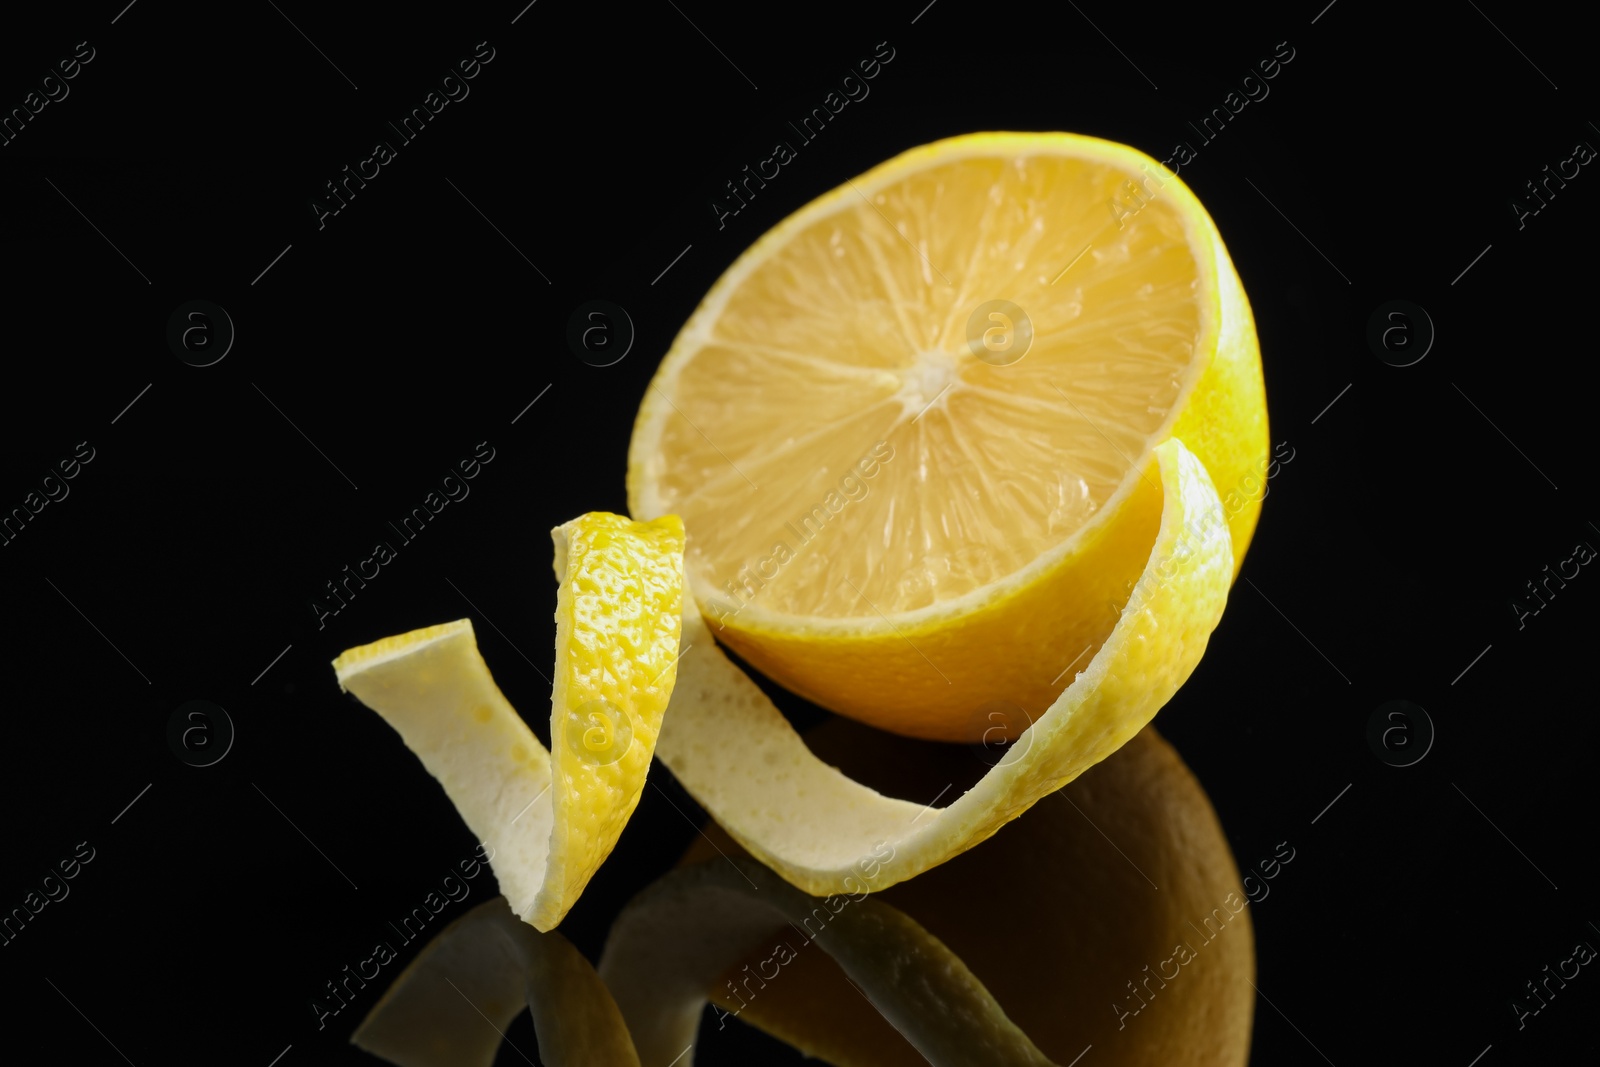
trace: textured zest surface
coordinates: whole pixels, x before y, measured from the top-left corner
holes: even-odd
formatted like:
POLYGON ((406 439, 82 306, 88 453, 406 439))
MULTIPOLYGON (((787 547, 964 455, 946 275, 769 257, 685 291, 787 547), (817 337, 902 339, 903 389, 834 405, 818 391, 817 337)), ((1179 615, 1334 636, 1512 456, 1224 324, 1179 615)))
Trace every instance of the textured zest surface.
POLYGON ((757 242, 718 280, 672 345, 640 407, 629 452, 629 503, 635 516, 680 512, 691 536, 686 578, 718 637, 762 673, 820 705, 895 733, 951 742, 1018 735, 1062 693, 1064 669, 1103 644, 1140 569, 1155 524, 1136 487, 1156 445, 1176 436, 1200 459, 1226 501, 1237 573, 1255 526, 1269 441, 1259 351, 1251 310, 1215 224, 1189 188, 1147 156, 1122 144, 1068 134, 980 134, 945 140, 904 153, 795 212, 757 242), (969 316, 996 299, 1011 301, 1033 322, 1032 348, 1017 362, 994 366, 970 353, 969 316), (1001 700, 1019 708, 998 725, 985 711, 1001 700), (1119 219, 1111 203, 1144 205, 1119 219))
POLYGON ((558 580, 556 667, 551 706, 552 750, 546 750, 496 686, 480 654, 468 619, 422 629, 347 651, 333 662, 341 686, 385 718, 443 787, 470 829, 491 848, 491 864, 515 913, 542 931, 555 928, 612 849, 639 800, 666 707, 675 683, 681 618, 683 529, 676 515, 641 524, 609 513, 591 513, 553 530, 558 580))
MULTIPOLYGON (((735 840, 797 887, 813 895, 856 891, 860 867, 889 849, 893 857, 875 864, 874 890, 912 877, 978 844, 1044 797, 1108 756, 1146 725, 1193 671, 1222 615, 1234 569, 1230 535, 1215 489, 1200 461, 1174 438, 1156 448, 1163 504, 1160 525, 1142 574, 1108 639, 1052 706, 975 786, 942 810, 883 796, 819 760, 755 684, 717 649, 704 622, 686 598, 680 680, 657 753, 683 785, 735 840)), ((1155 480, 1140 478, 1146 492, 1155 493, 1155 480)))
POLYGON ((555 766, 555 827, 551 847, 551 873, 536 909, 541 915, 564 914, 612 849, 639 800, 675 680, 680 637, 684 536, 681 521, 674 515, 646 524, 608 513, 592 513, 557 529, 555 567, 561 582, 557 614, 556 670, 552 698, 551 745, 555 766), (631 745, 621 734, 632 733, 631 745))
POLYGON ((1051 1063, 1009 1018, 984 986, 949 948, 901 911, 875 901, 818 900, 793 890, 756 863, 718 860, 671 873, 632 901, 614 923, 598 968, 631 1031, 644 1067, 689 1067, 708 994, 726 968, 758 946, 785 945, 772 952, 771 966, 783 967, 811 940, 832 958, 869 1001, 934 1067, 1050 1067, 1051 1063))

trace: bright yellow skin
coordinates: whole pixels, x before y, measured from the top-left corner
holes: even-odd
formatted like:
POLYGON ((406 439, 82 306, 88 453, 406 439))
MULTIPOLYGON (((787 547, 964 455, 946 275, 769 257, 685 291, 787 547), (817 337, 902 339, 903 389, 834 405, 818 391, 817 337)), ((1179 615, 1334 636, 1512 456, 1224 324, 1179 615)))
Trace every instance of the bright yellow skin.
POLYGON ((609 513, 591 513, 553 530, 559 581, 555 674, 551 708, 552 751, 548 752, 499 690, 479 653, 469 619, 430 627, 346 651, 333 663, 341 685, 385 718, 440 783, 471 830, 486 844, 500 885, 517 915, 544 932, 556 927, 616 843, 641 794, 665 710, 675 684, 681 620, 683 529, 675 515, 642 524, 609 513))
POLYGON ((562 582, 558 593, 555 685, 552 694, 551 744, 557 771, 552 868, 561 870, 564 883, 559 899, 569 907, 612 849, 638 802, 675 681, 681 622, 683 526, 675 515, 644 524, 608 513, 592 513, 565 525, 565 546, 558 535, 555 570, 562 582), (596 701, 610 702, 630 719, 633 742, 615 762, 610 759, 622 741, 606 718, 562 713, 591 706, 596 701))

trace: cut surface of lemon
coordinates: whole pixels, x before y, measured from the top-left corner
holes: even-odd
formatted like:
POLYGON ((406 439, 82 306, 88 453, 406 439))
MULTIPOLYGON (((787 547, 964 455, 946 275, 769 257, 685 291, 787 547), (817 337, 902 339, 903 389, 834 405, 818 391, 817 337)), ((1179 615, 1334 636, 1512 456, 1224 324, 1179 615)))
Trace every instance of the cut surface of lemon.
POLYGON ((740 845, 800 890, 818 895, 881 890, 927 870, 988 839, 1003 825, 1113 752, 1141 730, 1193 672, 1223 611, 1234 570, 1230 529, 1219 517, 1218 498, 1204 465, 1175 438, 1155 448, 1155 470, 1137 480, 1126 512, 1158 515, 1158 531, 1145 550, 1145 566, 1110 635, 1051 706, 980 780, 957 798, 935 796, 924 802, 887 797, 847 776, 815 755, 757 685, 721 652, 692 598, 684 598, 683 651, 675 690, 656 753, 693 796, 740 845))
POLYGON ((353 1044, 400 1067, 493 1067, 508 1025, 526 1008, 532 1012, 540 1060, 549 1067, 640 1067, 640 1062, 614 1000, 590 963, 558 932, 537 933, 513 914, 503 896, 477 906, 440 932, 393 982, 350 1038, 353 1044))
POLYGON ((1125 145, 1069 134, 980 134, 945 140, 904 153, 802 208, 760 239, 724 273, 683 328, 644 395, 629 452, 628 495, 634 516, 680 513, 688 531, 686 578, 718 637, 773 680, 830 709, 910 737, 966 741, 1019 734, 1065 689, 1067 671, 1106 641, 1154 531, 1129 508, 1155 447, 1177 436, 1211 474, 1239 565, 1256 522, 1267 468, 1267 423, 1258 344, 1248 301, 1214 224, 1191 190, 1151 158, 1125 145), (1001 699, 1023 711, 998 726, 986 708, 1001 699))
POLYGON ((550 726, 551 747, 548 751, 496 686, 476 645, 470 619, 429 627, 348 650, 332 663, 340 685, 386 719, 439 782, 470 829, 490 848, 490 863, 515 914, 542 931, 555 928, 611 851, 640 798, 665 710, 674 687, 681 626, 683 527, 675 515, 644 523, 597 511, 552 530, 559 590, 550 726))

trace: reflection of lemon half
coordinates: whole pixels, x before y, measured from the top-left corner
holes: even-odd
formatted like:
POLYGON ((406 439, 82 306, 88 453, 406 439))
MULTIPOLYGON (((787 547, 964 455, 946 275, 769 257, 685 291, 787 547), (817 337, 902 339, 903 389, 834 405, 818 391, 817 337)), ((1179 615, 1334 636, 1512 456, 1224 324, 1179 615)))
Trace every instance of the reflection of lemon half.
POLYGON ((554 530, 558 591, 555 676, 551 699, 551 751, 547 751, 497 688, 476 646, 469 620, 421 629, 346 651, 333 664, 341 686, 385 718, 443 787, 470 829, 491 848, 492 867, 516 914, 542 931, 556 927, 615 844, 640 798, 664 712, 675 683, 681 618, 683 527, 675 515, 644 524, 606 513, 589 513, 554 530))
MULTIPOLYGON (((1011 1021, 1054 1063, 1068 1064, 1091 1044, 1095 1062, 1110 1067, 1242 1067, 1248 1057, 1254 1001, 1254 938, 1246 898, 1224 833, 1203 789, 1175 751, 1151 727, 977 850, 871 898, 894 906, 957 955, 1011 1021)), ((925 1062, 883 1015, 851 989, 830 952, 819 952, 780 928, 705 983, 724 1020, 729 1014, 837 1067, 907 1067, 925 1062), (800 950, 774 977, 769 960, 779 939, 800 950)), ((921 746, 834 718, 805 735, 820 757, 884 790, 917 795, 966 784, 981 767, 965 750, 921 746)), ((684 855, 684 864, 723 863, 719 852, 739 860, 739 846, 713 825, 684 855)), ((828 902, 845 913, 858 905, 845 897, 828 902)))
POLYGON ((715 285, 679 335, 646 393, 633 432, 627 482, 634 515, 681 514, 689 535, 686 575, 716 634, 762 672, 817 703, 898 734, 966 742, 999 735, 983 708, 1004 699, 1023 711, 998 728, 1012 738, 1045 711, 1108 633, 1149 552, 1154 516, 1131 505, 1156 446, 1176 436, 1200 459, 1229 508, 1235 570, 1242 559, 1260 509, 1251 489, 1266 463, 1267 425, 1257 338, 1247 300, 1214 224, 1188 187, 1150 158, 1124 145, 1068 134, 979 134, 908 151, 800 209, 746 251, 715 285))
MULTIPOLYGON (((750 968, 740 975, 749 996, 785 981, 784 970, 809 953, 828 955, 838 984, 870 1004, 877 1019, 902 1033, 920 1061, 944 1067, 1053 1067, 1051 1062, 1006 1014, 958 956, 915 921, 897 909, 874 900, 822 900, 801 894, 749 859, 724 863, 721 858, 669 874, 637 896, 614 922, 598 969, 628 1026, 644 1067, 691 1067, 708 993, 731 963, 755 952, 750 968)), ((826 1029, 830 1020, 817 1017, 810 1025, 826 1029)))

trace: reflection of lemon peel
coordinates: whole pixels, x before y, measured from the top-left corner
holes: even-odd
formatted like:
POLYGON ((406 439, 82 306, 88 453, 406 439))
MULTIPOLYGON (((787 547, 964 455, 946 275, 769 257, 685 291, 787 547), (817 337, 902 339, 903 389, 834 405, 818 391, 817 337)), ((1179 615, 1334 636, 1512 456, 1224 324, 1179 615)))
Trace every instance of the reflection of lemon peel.
POLYGON ((440 932, 390 986, 350 1038, 359 1048, 403 1067, 492 1067, 507 1027, 526 1006, 532 1012, 540 1059, 550 1067, 639 1067, 640 1063, 616 1004, 590 964, 558 932, 538 933, 515 917, 502 896, 474 908, 440 932))
MULTIPOLYGON (((871 898, 903 910, 958 955, 1043 1053, 1068 1064, 1091 1042, 1100 1067, 1243 1067, 1248 1060, 1255 996, 1254 936, 1246 896, 1225 833, 1201 784, 1152 724, 1102 762, 974 850, 871 898), (1178 943, 1192 946, 1195 956, 1180 967, 1173 957, 1178 943), (1048 908, 1026 903, 1048 899, 1048 908)), ((772 953, 770 942, 736 961, 714 985, 712 1000, 739 1019, 835 1067, 911 1067, 925 1062, 848 984, 829 956, 808 952, 783 967, 783 978, 747 993, 738 985, 772 953)), ((834 716, 805 734, 818 757, 897 795, 932 795, 952 780, 964 786, 980 769, 965 751, 916 744, 834 716)), ((714 824, 687 849, 680 866, 742 855, 739 846, 714 824)))
MULTIPOLYGON (((817 895, 860 891, 863 865, 885 844, 894 852, 872 879, 870 889, 881 889, 920 873, 983 841, 1037 801, 1109 755, 1147 724, 1195 668, 1223 611, 1233 571, 1231 538, 1206 468, 1176 438, 1156 447, 1162 497, 1160 525, 1142 577, 1113 632, 1074 681, 1019 742, 1020 756, 1009 757, 945 809, 884 797, 818 760, 764 694, 717 649, 691 598, 686 597, 680 682, 659 743, 659 756, 697 801, 746 849, 800 889, 817 895)), ((1135 499, 1155 497, 1154 478, 1140 478, 1135 499)))
POLYGON ((716 861, 671 873, 634 899, 614 923, 598 968, 629 1027, 644 1067, 689 1064, 708 994, 727 967, 761 945, 780 945, 769 972, 756 984, 783 982, 782 964, 808 952, 826 952, 871 1003, 932 1065, 1043 1067, 1051 1065, 959 958, 925 929, 897 909, 873 900, 840 898, 825 901, 804 896, 752 861, 716 861))
POLYGON ((442 786, 473 833, 490 846, 492 867, 516 914, 542 931, 556 927, 614 846, 639 800, 665 709, 675 684, 681 615, 683 527, 675 515, 642 524, 608 513, 589 513, 554 530, 558 579, 556 665, 551 708, 552 756, 502 695, 481 657, 468 619, 421 629, 346 651, 333 662, 340 684, 389 722, 442 786))

